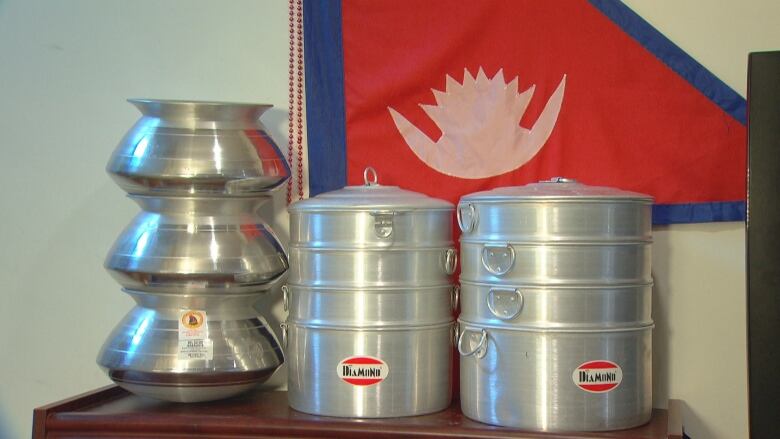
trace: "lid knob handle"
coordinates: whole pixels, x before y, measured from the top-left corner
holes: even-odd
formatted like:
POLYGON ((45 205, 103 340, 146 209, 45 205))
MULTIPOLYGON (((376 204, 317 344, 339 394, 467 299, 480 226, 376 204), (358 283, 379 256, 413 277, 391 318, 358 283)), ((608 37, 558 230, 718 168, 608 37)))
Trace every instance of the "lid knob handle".
POLYGON ((543 181, 541 182, 548 183, 577 183, 577 180, 575 179, 563 177, 553 177, 549 180, 543 181))
POLYGON ((374 168, 369 166, 365 168, 363 175, 364 179, 365 186, 372 186, 378 184, 378 179, 376 171, 374 168))

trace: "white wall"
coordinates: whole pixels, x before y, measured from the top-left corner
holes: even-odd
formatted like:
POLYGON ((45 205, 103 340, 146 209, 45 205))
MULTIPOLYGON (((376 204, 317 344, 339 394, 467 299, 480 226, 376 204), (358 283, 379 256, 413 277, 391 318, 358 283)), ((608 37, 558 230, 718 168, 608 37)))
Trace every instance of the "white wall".
MULTIPOLYGON (((686 432, 693 438, 740 438, 748 436, 747 399, 746 320, 744 223, 675 226, 656 229, 653 261, 656 286, 654 293, 654 315, 656 326, 654 345, 655 406, 664 406, 667 397, 684 401, 683 418, 686 432)), ((732 1, 728 0, 626 0, 629 6, 739 93, 746 96, 747 56, 749 51, 780 50, 780 27, 775 23, 780 14, 780 2, 769 0, 732 1)))
MULTIPOLYGON (((33 407, 110 383, 95 364, 95 355, 110 331, 133 304, 102 268, 103 259, 112 242, 138 209, 103 171, 112 149, 140 114, 123 100, 129 97, 149 97, 274 103, 275 107, 263 117, 273 137, 286 146, 287 76, 287 2, 246 0, 225 2, 180 0, 156 1, 82 0, 62 1, 0 0, 0 207, 0 438, 29 437, 33 407)), ((286 237, 286 218, 271 224, 286 237)))
MULTIPOLYGON (((33 407, 109 383, 94 363, 94 356, 110 330, 133 304, 102 269, 102 259, 117 234, 138 210, 104 174, 103 168, 113 147, 138 114, 125 100, 128 96, 257 102, 268 102, 277 106, 263 118, 276 140, 285 145, 287 92, 287 2, 283 0, 214 2, 179 0, 158 1, 74 0, 66 2, 31 0, 0 0, 0 206, 0 335, 0 438, 28 437, 33 407)), ((693 438, 738 438, 747 436, 745 340, 744 227, 733 223, 656 228, 654 253, 655 295, 655 405, 664 407, 667 397, 686 401, 685 428, 693 438)), ((780 48, 780 28, 772 23, 780 14, 780 3, 770 0, 743 2, 703 0, 627 1, 633 8, 744 96, 747 51, 780 48)), ((286 220, 280 215, 271 224, 286 237, 286 220)))

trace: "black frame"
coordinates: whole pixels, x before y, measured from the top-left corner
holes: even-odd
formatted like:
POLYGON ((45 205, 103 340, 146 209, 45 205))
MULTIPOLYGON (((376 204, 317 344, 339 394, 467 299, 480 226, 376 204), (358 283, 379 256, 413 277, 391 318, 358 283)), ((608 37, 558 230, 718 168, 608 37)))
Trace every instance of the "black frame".
POLYGON ((751 437, 762 438, 776 437, 780 428, 780 189, 780 97, 780 51, 750 53, 748 65, 748 169, 747 214, 747 300, 748 368, 749 390, 749 423, 751 437))

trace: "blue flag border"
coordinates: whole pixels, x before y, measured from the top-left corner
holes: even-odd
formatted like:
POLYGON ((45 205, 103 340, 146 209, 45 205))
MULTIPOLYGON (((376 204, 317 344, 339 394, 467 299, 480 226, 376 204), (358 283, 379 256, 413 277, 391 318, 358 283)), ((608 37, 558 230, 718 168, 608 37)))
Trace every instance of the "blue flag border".
MULTIPOLYGON (((304 42, 307 130, 310 196, 341 188, 346 185, 346 133, 341 0, 303 0, 304 42)), ((587 0, 591 4, 636 41, 727 113, 742 124, 746 124, 746 100, 619 0, 587 0)), ((653 225, 730 221, 744 221, 746 217, 746 205, 744 201, 674 204, 658 204, 653 206, 653 225)))

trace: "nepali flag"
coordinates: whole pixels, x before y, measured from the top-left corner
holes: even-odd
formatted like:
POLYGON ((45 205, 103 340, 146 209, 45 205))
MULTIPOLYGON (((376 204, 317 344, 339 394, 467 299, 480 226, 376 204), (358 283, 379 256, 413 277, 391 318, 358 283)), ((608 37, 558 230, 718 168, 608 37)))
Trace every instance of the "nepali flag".
POLYGON ((368 165, 376 169, 380 184, 394 185, 455 202, 463 195, 500 186, 521 185, 561 175, 587 184, 609 186, 650 194, 655 198, 654 224, 745 220, 746 151, 745 100, 618 0, 565 1, 350 0, 307 1, 303 4, 306 104, 310 195, 363 182, 363 171, 368 165))

